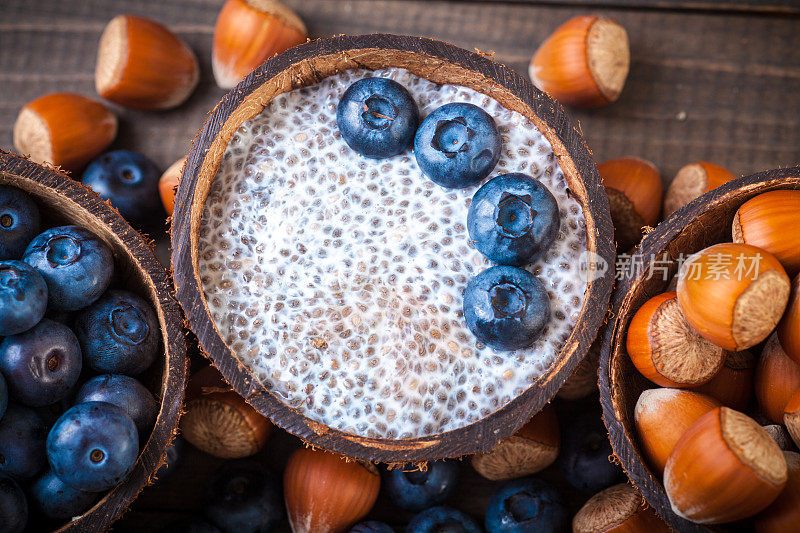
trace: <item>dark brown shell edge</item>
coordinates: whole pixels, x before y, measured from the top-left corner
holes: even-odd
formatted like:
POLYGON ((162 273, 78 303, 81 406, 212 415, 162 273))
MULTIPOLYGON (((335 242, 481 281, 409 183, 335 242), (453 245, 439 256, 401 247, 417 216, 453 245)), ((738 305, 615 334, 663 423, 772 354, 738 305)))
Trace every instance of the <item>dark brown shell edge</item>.
POLYGON ((122 483, 104 495, 100 501, 80 516, 58 528, 58 532, 92 532, 106 530, 122 515, 145 487, 152 483, 152 476, 164 461, 167 446, 171 443, 177 431, 188 369, 181 311, 173 293, 172 282, 167 271, 156 259, 150 241, 132 228, 111 205, 100 199, 95 192, 70 178, 58 169, 48 165, 39 165, 26 158, 0 151, 0 184, 12 185, 26 190, 60 218, 79 224, 93 231, 110 244, 114 253, 115 261, 127 283, 136 283, 140 290, 155 307, 160 324, 165 357, 156 363, 162 368, 151 368, 145 376, 151 377, 146 384, 161 402, 154 428, 141 450, 133 471, 122 483))
MULTIPOLYGON (((708 532, 709 528, 684 519, 673 512, 661 481, 651 470, 640 453, 633 418, 633 411, 639 395, 643 390, 655 386, 635 370, 625 350, 625 333, 634 313, 646 300, 664 291, 677 268, 673 261, 666 281, 662 281, 660 272, 647 280, 651 268, 642 269, 640 273, 624 271, 612 296, 612 319, 604 330, 602 340, 599 380, 604 419, 614 451, 631 481, 639 489, 646 500, 670 526, 681 532, 708 532)), ((637 251, 644 258, 657 257, 659 262, 665 252, 670 260, 678 258, 681 253, 688 255, 712 244, 730 241, 731 223, 738 207, 753 196, 775 189, 800 189, 800 166, 766 171, 733 180, 699 197, 677 211, 644 237, 637 251)), ((661 267, 661 262, 649 267, 661 267)))
POLYGON ((224 97, 214 110, 194 142, 179 185, 171 231, 173 248, 172 261, 178 299, 183 307, 190 327, 196 334, 204 351, 234 388, 252 405, 276 424, 311 444, 359 459, 392 463, 421 462, 443 457, 454 457, 489 450, 501 439, 513 433, 552 399, 586 353, 605 317, 613 279, 610 273, 589 283, 580 319, 556 361, 540 380, 507 405, 476 423, 453 431, 421 438, 398 440, 367 438, 339 431, 309 419, 281 402, 247 371, 245 367, 223 342, 207 312, 195 269, 197 261, 192 249, 193 225, 199 219, 205 197, 196 199, 199 176, 208 161, 220 155, 227 143, 213 144, 230 118, 237 128, 243 115, 255 116, 269 101, 252 94, 263 86, 281 84, 288 90, 327 77, 316 62, 320 57, 347 64, 347 68, 369 68, 370 62, 392 57, 392 65, 425 71, 420 76, 445 78, 450 82, 473 87, 530 116, 548 138, 565 173, 573 178, 571 182, 572 193, 583 206, 587 222, 587 247, 610 265, 614 264, 613 230, 606 196, 594 162, 585 142, 560 105, 533 87, 529 81, 507 67, 476 54, 433 39, 379 34, 360 36, 341 36, 309 42, 294 48, 264 63, 224 97))

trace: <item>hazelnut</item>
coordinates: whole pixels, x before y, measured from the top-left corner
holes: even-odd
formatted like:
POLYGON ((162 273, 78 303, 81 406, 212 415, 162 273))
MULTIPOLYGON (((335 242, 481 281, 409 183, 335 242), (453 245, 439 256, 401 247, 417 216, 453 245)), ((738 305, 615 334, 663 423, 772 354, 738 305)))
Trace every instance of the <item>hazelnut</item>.
POLYGON ((641 445, 642 452, 649 464, 658 475, 662 474, 667 460, 675 445, 686 430, 699 418, 720 405, 718 401, 705 395, 684 389, 664 388, 643 390, 636 404, 634 412, 634 421, 641 445))
POLYGON ((773 423, 784 423, 784 411, 793 395, 800 387, 800 366, 791 359, 787 355, 781 347, 776 335, 772 335, 764 346, 756 368, 754 383, 754 389, 757 400, 763 414, 773 423))
POLYGON ((664 201, 664 219, 668 216, 701 195, 714 189, 735 178, 733 174, 723 167, 709 162, 702 161, 689 164, 680 169, 670 184, 666 193, 664 201))
POLYGON ((196 56, 187 44, 163 25, 145 18, 131 15, 119 15, 111 20, 104 30, 99 44, 95 74, 95 84, 98 94, 106 99, 123 106, 137 109, 158 110, 174 108, 182 103, 191 95, 199 81, 199 68, 196 56))
POLYGON ((292 47, 307 42, 307 30, 301 19, 289 8, 277 0, 228 0, 223 6, 217 18, 214 34, 212 57, 213 72, 217 83, 222 89, 231 89, 267 59, 292 47))
POLYGON ((591 497, 583 506, 574 517, 572 523, 572 533, 603 533, 611 531, 629 532, 668 533, 670 529, 667 525, 644 500, 639 491, 629 484, 614 485, 591 497))
POLYGON ((518 430, 515 434, 500 441, 490 452, 477 454, 471 457, 471 463, 475 470, 484 477, 491 480, 507 480, 525 476, 541 471, 554 462, 558 454, 560 439, 558 421, 553 407, 549 403, 527 423, 518 430))
POLYGON ((756 359, 751 352, 746 351, 733 352, 729 354, 717 375, 711 381, 692 389, 716 399, 724 405, 733 409, 742 411, 746 409, 749 404, 753 394, 753 385, 756 363, 756 359))
POLYGON ((800 190, 774 190, 755 196, 740 206, 735 215, 732 225, 732 233, 734 242, 746 243, 768 251, 778 259, 791 277, 800 273, 800 233, 795 229, 800 211, 800 190))
POLYGON ((13 144, 22 155, 29 155, 35 162, 48 163, 75 172, 104 150, 116 137, 118 124, 117 119, 106 107, 96 101, 77 94, 67 93, 52 93, 36 99, 23 106, 16 120, 13 130, 13 144))
POLYGON ((184 436, 192 445, 213 456, 223 458, 240 458, 255 454, 265 445, 272 426, 268 419, 261 415, 230 387, 219 372, 212 365, 202 369, 192 376, 188 383, 185 407, 186 412, 181 419, 181 429, 184 436))
POLYGON ((729 352, 701 337, 688 323, 679 305, 675 293, 665 293, 651 298, 636 312, 629 325, 626 343, 628 354, 635 367, 648 379, 661 386, 682 388, 696 386, 710 381, 720 370, 729 352))
POLYGON ((624 28, 613 20, 596 16, 580 16, 567 21, 542 43, 532 59, 529 68, 529 75, 536 86, 564 104, 585 107, 597 107, 616 101, 623 88, 629 70, 630 56, 628 37, 624 28))
POLYGON ((765 430, 752 419, 737 411, 721 406, 702 416, 686 431, 676 444, 666 464, 664 474, 664 486, 673 510, 678 515, 698 523, 707 524, 725 523, 750 517, 761 511, 775 501, 786 483, 788 474, 786 461, 781 450, 765 430))
POLYGON ((340 455, 328 452, 309 449, 298 449, 289 458, 284 473, 284 495, 291 528, 294 533, 311 533, 322 532, 339 533, 345 531, 369 512, 377 499, 380 486, 380 477, 376 468, 371 464, 352 461, 340 455))
POLYGON ((721 243, 709 247, 689 257, 681 266, 677 288, 678 300, 688 322, 703 337, 729 351, 739 351, 747 349, 763 341, 776 327, 786 307, 790 290, 789 278, 778 260, 768 252, 750 245, 733 243, 721 243))
POLYGON ((628 250, 641 241, 644 227, 653 227, 658 223, 661 207, 663 190, 660 174, 651 162, 632 157, 626 157, 607 161, 597 166, 610 202, 611 215, 615 229, 615 235, 620 250, 628 250))

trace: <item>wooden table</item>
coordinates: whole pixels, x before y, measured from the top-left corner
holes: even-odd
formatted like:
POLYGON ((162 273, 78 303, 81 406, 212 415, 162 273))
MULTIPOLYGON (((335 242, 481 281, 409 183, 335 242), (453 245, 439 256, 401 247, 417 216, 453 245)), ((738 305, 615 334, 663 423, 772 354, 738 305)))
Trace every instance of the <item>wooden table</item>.
MULTIPOLYGON (((328 0, 285 0, 306 22, 313 37, 380 32, 429 36, 486 52, 523 73, 535 48, 553 29, 575 14, 597 13, 616 18, 629 32, 632 54, 631 72, 619 102, 596 111, 573 113, 598 161, 627 154, 647 158, 659 166, 666 183, 684 163, 708 159, 741 174, 800 163, 800 0, 546 0, 542 1, 328 0)), ((122 12, 143 15, 167 24, 188 41, 200 58, 202 71, 200 87, 185 105, 166 113, 135 112, 115 107, 120 119, 120 134, 113 147, 142 151, 164 168, 185 153, 206 115, 224 93, 213 82, 209 61, 214 20, 223 0, 1 0, 0 5, 0 147, 11 149, 13 123, 20 106, 37 96, 54 91, 72 91, 94 96, 93 77, 97 40, 107 20, 122 12)), ((115 528, 121 531, 153 531, 175 519, 200 513, 205 480, 221 462, 190 449, 184 467, 173 477, 146 490, 115 528)), ((465 465, 458 493, 450 503, 480 518, 496 484, 484 480, 465 465)), ((298 441, 278 431, 260 457, 277 470, 298 441)), ((409 518, 381 498, 372 515, 400 527, 409 518)), ((576 510, 588 496, 568 488, 554 467, 541 474, 563 488, 576 510)), ((560 404, 563 419, 589 404, 560 404)), ((167 249, 161 236, 160 256, 167 257, 167 249)))

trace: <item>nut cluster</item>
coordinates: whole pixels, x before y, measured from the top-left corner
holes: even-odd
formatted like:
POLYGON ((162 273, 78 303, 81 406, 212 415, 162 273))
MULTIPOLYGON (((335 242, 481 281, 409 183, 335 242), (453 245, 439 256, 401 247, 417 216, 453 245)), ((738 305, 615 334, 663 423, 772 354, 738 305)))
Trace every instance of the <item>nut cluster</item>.
POLYGON ((781 449, 792 446, 785 433, 800 445, 800 363, 794 338, 800 338, 799 278, 792 284, 788 275, 797 273, 798 249, 789 219, 800 206, 800 191, 778 190, 758 195, 743 204, 735 214, 732 229, 733 242, 715 244, 692 255, 681 266, 677 279, 677 291, 656 295, 642 305, 631 320, 627 334, 627 350, 633 364, 648 380, 663 387, 642 392, 636 406, 634 420, 644 456, 655 475, 663 475, 665 489, 675 513, 700 524, 726 523, 754 517, 759 531, 777 531, 776 526, 797 519, 797 454, 781 449), (762 427, 756 420, 768 420, 773 426, 762 427), (758 359, 752 353, 762 346, 758 359))

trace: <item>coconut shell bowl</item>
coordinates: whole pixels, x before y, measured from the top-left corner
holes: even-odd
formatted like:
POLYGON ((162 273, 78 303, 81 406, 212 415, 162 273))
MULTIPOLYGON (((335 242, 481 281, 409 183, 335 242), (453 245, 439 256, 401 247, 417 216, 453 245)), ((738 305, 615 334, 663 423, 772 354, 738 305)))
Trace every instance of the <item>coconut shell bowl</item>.
POLYGON ((13 186, 26 192, 37 203, 43 219, 43 226, 76 225, 91 231, 108 245, 112 252, 115 265, 115 277, 111 287, 130 291, 144 298, 155 310, 160 328, 160 355, 148 369, 137 377, 151 392, 159 404, 156 421, 150 435, 141 439, 139 456, 130 474, 118 485, 105 493, 97 503, 83 514, 60 526, 57 531, 104 531, 130 506, 142 489, 153 482, 155 473, 165 460, 166 450, 177 431, 187 374, 187 360, 181 311, 173 295, 169 274, 156 258, 149 241, 130 226, 117 211, 91 191, 58 170, 39 165, 19 156, 0 152, 0 184, 13 186))
MULTIPOLYGON (((747 201, 769 191, 800 190, 800 166, 763 172, 733 180, 701 196, 677 211, 644 237, 633 257, 630 267, 621 269, 612 299, 612 314, 603 334, 599 381, 604 418, 614 451, 631 481, 639 489, 646 500, 670 526, 679 531, 735 530, 743 523, 734 521, 716 525, 703 525, 679 516, 670 503, 661 474, 664 464, 658 464, 658 453, 645 451, 645 446, 636 425, 638 418, 640 425, 647 408, 640 398, 642 392, 651 389, 664 391, 641 374, 634 365, 628 352, 628 334, 632 319, 638 310, 653 297, 675 290, 671 285, 679 267, 679 260, 715 244, 733 242, 732 227, 739 208, 747 201)), ((729 407, 738 404, 736 412, 740 411, 750 416, 760 424, 772 424, 749 397, 740 399, 733 397, 727 400, 708 388, 700 390, 729 407)), ((689 414, 690 407, 681 407, 672 417, 662 411, 662 416, 669 419, 689 414)), ((758 355, 761 343, 752 347, 752 353, 758 355)), ((674 453, 665 464, 668 471, 671 467, 674 453)), ((752 363, 748 385, 752 388, 752 363)), ((709 467, 704 475, 709 476, 714 470, 709 467)), ((761 355, 770 347, 767 340, 761 355)), ((729 354, 728 361, 740 361, 729 354)), ((661 419, 669 425, 673 420, 661 419)))
MULTIPOLYGON (((589 276, 583 273, 584 287, 575 299, 574 323, 563 335, 552 357, 543 364, 536 375, 492 405, 471 407, 473 388, 452 393, 465 407, 452 408, 453 416, 464 416, 464 423, 436 426, 419 434, 395 429, 403 424, 414 424, 404 417, 414 409, 412 399, 407 412, 403 407, 393 411, 379 404, 359 404, 358 411, 352 406, 360 401, 363 386, 369 392, 370 382, 378 387, 404 372, 416 372, 414 381, 407 382, 408 389, 385 390, 386 398, 394 398, 414 389, 424 396, 426 386, 435 387, 435 379, 447 380, 451 370, 444 370, 440 377, 435 374, 443 368, 454 368, 459 371, 472 365, 487 364, 474 358, 469 361, 458 361, 460 349, 441 355, 452 367, 424 367, 426 338, 435 339, 440 332, 423 333, 419 330, 409 330, 407 338, 400 338, 394 345, 408 343, 418 350, 385 374, 375 374, 381 379, 372 379, 369 368, 381 369, 386 360, 380 356, 391 348, 388 343, 373 345, 370 340, 375 334, 380 336, 383 326, 364 327, 364 320, 370 321, 370 316, 351 317, 349 308, 341 310, 343 324, 350 324, 359 334, 350 335, 350 329, 338 329, 305 340, 310 355, 298 357, 296 348, 269 353, 271 340, 258 344, 247 340, 259 326, 272 323, 267 315, 261 315, 259 310, 249 311, 232 304, 229 312, 221 311, 217 296, 207 297, 215 287, 205 285, 203 280, 222 271, 223 279, 226 269, 244 268, 239 254, 248 252, 235 242, 228 255, 221 254, 204 242, 214 225, 225 225, 229 219, 238 224, 242 211, 214 213, 214 208, 207 209, 207 202, 212 202, 226 186, 218 183, 229 158, 231 146, 236 154, 236 146, 246 137, 251 119, 272 120, 268 114, 285 112, 296 101, 296 115, 288 114, 287 122, 274 122, 279 129, 264 138, 262 147, 271 155, 263 161, 265 179, 258 191, 269 190, 279 194, 278 187, 286 183, 281 176, 289 173, 268 172, 273 165, 289 165, 312 158, 349 158, 346 146, 341 142, 333 118, 321 131, 316 120, 328 120, 337 100, 330 98, 320 106, 305 99, 315 91, 345 86, 342 81, 349 83, 378 71, 385 75, 387 70, 402 69, 404 78, 412 93, 430 87, 427 98, 437 99, 441 87, 450 87, 456 97, 472 98, 504 113, 512 114, 528 126, 529 131, 538 130, 551 151, 546 166, 551 173, 555 167, 563 173, 564 201, 576 202, 570 216, 582 217, 582 222, 561 233, 569 236, 573 231, 581 233, 582 244, 572 248, 576 253, 573 265, 562 262, 562 270, 580 269, 578 253, 587 268, 614 264, 613 230, 609 215, 607 199, 595 165, 583 139, 560 105, 533 87, 529 81, 508 68, 482 55, 464 50, 442 42, 424 38, 376 34, 365 36, 342 36, 310 42, 292 49, 264 63, 223 98, 213 111, 194 142, 182 175, 177 194, 171 233, 173 250, 172 261, 178 300, 183 307, 190 327, 198 336, 202 349, 234 389, 250 404, 276 424, 310 444, 361 460, 392 463, 422 462, 445 457, 456 457, 489 450, 501 439, 512 434, 551 400, 585 355, 594 340, 606 314, 613 276, 609 273, 589 276), (343 342, 336 339, 338 332, 352 349, 342 360, 328 361, 326 351, 343 342), (277 150, 275 142, 283 142, 287 137, 309 143, 297 149, 299 153, 285 153, 277 150), (356 412, 356 417, 365 413, 374 413, 374 418, 362 417, 363 426, 356 423, 351 427, 338 426, 336 421, 356 412), (350 377, 337 373, 344 367, 358 367, 361 358, 370 360, 350 377), (290 383, 298 373, 305 375, 314 374, 316 381, 297 384, 290 383), (239 336, 231 337, 229 325, 235 325, 239 322, 256 326, 239 329, 239 336), (207 270, 206 255, 217 257, 224 265, 207 270), (222 217, 210 227, 203 226, 204 217, 209 214, 222 217), (253 361, 262 361, 259 371, 254 370, 253 361), (326 152, 325 146, 336 146, 334 153, 326 152), (379 421, 374 427, 369 425, 376 416, 379 421), (302 120, 309 120, 307 131, 302 120), (294 129, 280 130, 281 125, 294 129), (330 414, 338 412, 345 413, 340 416, 330 414), (379 354, 373 357, 376 348, 379 354)), ((305 198, 298 201, 309 202, 311 210, 321 202, 333 201, 329 197, 319 200, 317 195, 336 190, 347 193, 348 179, 359 176, 369 179, 384 171, 390 180, 415 164, 410 149, 405 156, 396 156, 390 161, 394 168, 373 166, 368 160, 355 161, 348 159, 342 165, 356 165, 356 170, 352 174, 328 172, 331 182, 319 181, 324 188, 313 190, 303 187, 305 198), (364 171, 359 174, 359 169, 375 168, 375 172, 364 171)), ((398 206, 413 209, 417 197, 409 177, 410 193, 405 203, 392 195, 385 201, 380 199, 362 212, 363 217, 379 213, 375 203, 390 204, 397 200, 398 206)), ((368 281, 357 287, 343 287, 337 284, 333 290, 344 300, 350 297, 347 291, 356 291, 368 298, 371 291, 379 294, 382 289, 368 281)), ((446 198, 455 198, 457 193, 430 184, 419 185, 416 191, 424 197, 449 194, 446 198)), ((337 303, 306 313, 312 322, 301 327, 315 328, 314 319, 324 320, 329 313, 338 314, 337 303)), ((332 246, 347 246, 347 239, 360 233, 342 234, 335 230, 331 236, 332 246)), ((284 216, 267 208, 260 223, 270 225, 284 216)), ((461 320, 461 298, 459 294, 447 301, 454 305, 451 311, 456 320, 461 320)), ((254 262, 265 253, 268 261, 270 252, 244 238, 245 248, 255 247, 254 262)), ((426 306, 418 304, 403 310, 405 318, 426 313, 426 306)), ((267 329, 265 335, 271 339, 289 338, 289 332, 267 329)), ((345 254, 341 259, 342 269, 361 267, 345 254)), ((240 189, 234 202, 252 200, 250 192, 240 189)), ((263 300, 282 299, 283 295, 268 291, 259 304, 264 307, 263 300)), ((325 230, 315 222, 302 229, 308 233, 325 230)), ((419 407, 421 416, 437 410, 426 403, 419 407)), ((262 196, 265 206, 275 198, 270 191, 262 196)), ((388 222, 363 219, 380 229, 388 222)), ((268 303, 273 311, 285 305, 283 301, 268 303)), ((313 287, 314 279, 304 279, 302 272, 297 279, 313 287)), ((495 390, 475 385, 475 393, 495 390)), ((418 96, 423 119, 426 101, 418 96)), ((464 254, 448 256, 443 253, 444 259, 463 258, 464 254)), ((401 270, 411 263, 395 260, 401 270)), ((381 277, 380 269, 371 269, 370 274, 381 277)), ((378 303, 374 314, 381 314, 384 310, 378 303)), ((445 404, 448 400, 447 393, 438 398, 445 404)), ((465 220, 451 220, 449 224, 463 224, 465 220)), ((446 217, 450 208, 439 206, 446 217)), ((275 254, 291 254, 283 250, 273 250, 275 254)), ((287 228, 279 232, 293 232, 298 228, 287 228)), ((257 209, 247 215, 258 218, 257 209)), ((557 289, 551 292, 551 299, 558 296, 557 289)), ((518 153, 524 155, 536 150, 523 150, 518 153)), ((504 164, 501 157, 496 175, 504 164)), ((248 293, 253 286, 248 285, 243 290, 248 293)), ((513 131, 505 132, 501 127, 501 133, 513 135, 513 131)), ((461 208, 469 202, 459 200, 461 208)), ((313 173, 313 165, 308 165, 308 172, 313 173)), ((471 252, 465 243, 464 253, 471 252)), ((453 269, 461 268, 456 260, 453 269)), ((502 363, 502 357, 497 356, 498 365, 502 363)), ((291 190, 291 184, 280 190, 291 190)), ((482 261, 480 268, 490 265, 482 261)), ((286 306, 297 305, 288 300, 286 306)), ((397 234, 398 241, 406 237, 397 234)), ((435 223, 430 231, 437 231, 435 223)), ((321 298, 327 297, 320 291, 321 298)))

